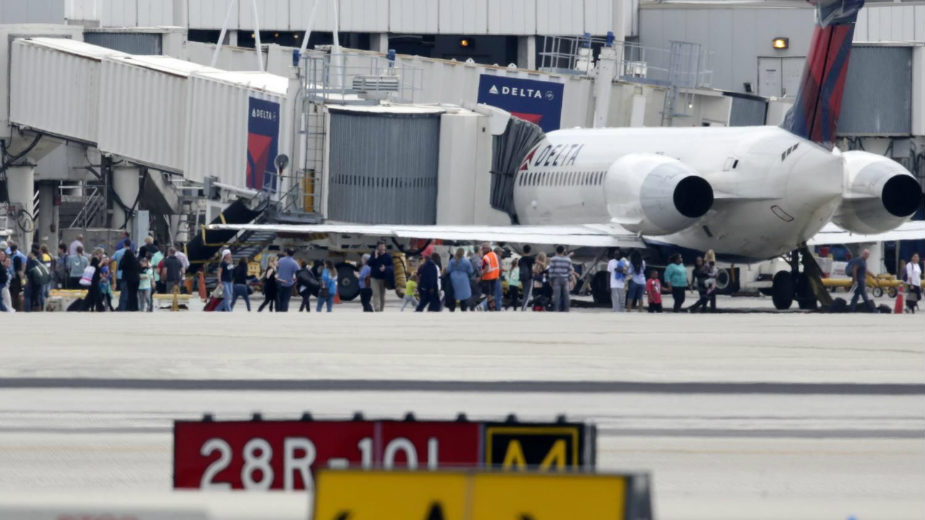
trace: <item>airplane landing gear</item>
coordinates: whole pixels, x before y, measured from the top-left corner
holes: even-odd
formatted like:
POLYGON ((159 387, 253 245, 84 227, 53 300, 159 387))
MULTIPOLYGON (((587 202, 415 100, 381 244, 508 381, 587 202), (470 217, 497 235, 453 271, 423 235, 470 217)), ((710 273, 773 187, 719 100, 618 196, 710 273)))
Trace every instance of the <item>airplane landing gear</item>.
POLYGON ((787 271, 779 271, 774 275, 772 283, 772 300, 776 309, 781 310, 789 309, 792 304, 794 297, 794 282, 791 273, 787 271))
POLYGON ((795 298, 801 310, 816 310, 818 301, 824 308, 832 304, 831 296, 822 284, 822 272, 806 245, 802 245, 799 249, 792 251, 790 255, 790 271, 779 271, 773 277, 771 293, 772 299, 776 309, 781 310, 789 309, 795 298), (798 268, 803 263, 803 272, 798 268))

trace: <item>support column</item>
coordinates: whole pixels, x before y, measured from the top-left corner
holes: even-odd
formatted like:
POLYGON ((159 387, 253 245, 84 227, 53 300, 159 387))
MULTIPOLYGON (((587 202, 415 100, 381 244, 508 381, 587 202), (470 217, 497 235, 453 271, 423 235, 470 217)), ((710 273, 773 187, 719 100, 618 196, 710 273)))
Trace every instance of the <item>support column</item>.
POLYGON ((389 42, 388 33, 374 33, 370 35, 370 42, 371 50, 380 53, 384 54, 388 52, 389 46, 389 42))
POLYGON ((239 46, 239 31, 235 30, 229 30, 227 35, 225 44, 231 47, 235 47, 239 46))
POLYGON ((32 218, 34 214, 34 189, 35 165, 28 164, 20 166, 11 166, 6 170, 7 186, 10 204, 24 213, 17 211, 10 226, 19 245, 19 250, 27 255, 33 242, 34 222, 32 218))
MULTIPOLYGON (((139 182, 139 178, 140 168, 132 166, 114 166, 112 169, 112 186, 116 196, 121 200, 124 205, 131 208, 133 204, 138 196, 140 187, 139 182)), ((111 227, 114 229, 131 229, 131 216, 127 215, 124 209, 115 199, 112 206, 112 222, 111 227)))
POLYGON ((36 238, 40 244, 43 243, 48 245, 50 251, 55 251, 58 243, 58 231, 59 227, 58 218, 58 206, 55 205, 55 196, 57 187, 57 183, 48 181, 39 183, 39 216, 37 226, 37 234, 36 238))
POLYGON ((536 61, 536 36, 522 36, 518 37, 518 45, 517 66, 520 68, 524 68, 530 70, 536 70, 537 66, 536 61))

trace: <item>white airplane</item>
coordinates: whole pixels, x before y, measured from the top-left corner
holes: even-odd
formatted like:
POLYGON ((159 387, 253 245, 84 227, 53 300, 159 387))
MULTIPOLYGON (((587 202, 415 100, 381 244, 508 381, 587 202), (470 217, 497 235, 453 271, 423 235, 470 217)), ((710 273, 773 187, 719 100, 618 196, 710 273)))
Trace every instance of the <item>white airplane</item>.
MULTIPOLYGON (((666 253, 715 251, 719 260, 746 264, 776 257, 810 243, 843 243, 925 238, 925 222, 907 222, 922 200, 922 189, 911 173, 890 158, 859 151, 842 152, 833 147, 855 21, 864 0, 817 0, 817 22, 796 101, 781 127, 568 129, 548 133, 526 153, 514 175, 513 204, 517 226, 425 226, 342 224, 298 225, 214 225, 210 229, 275 231, 291 234, 338 233, 387 237, 544 244, 596 247, 651 247, 666 253)), ((775 277, 773 291, 778 308, 791 306, 798 267, 794 260, 792 273, 775 277)))

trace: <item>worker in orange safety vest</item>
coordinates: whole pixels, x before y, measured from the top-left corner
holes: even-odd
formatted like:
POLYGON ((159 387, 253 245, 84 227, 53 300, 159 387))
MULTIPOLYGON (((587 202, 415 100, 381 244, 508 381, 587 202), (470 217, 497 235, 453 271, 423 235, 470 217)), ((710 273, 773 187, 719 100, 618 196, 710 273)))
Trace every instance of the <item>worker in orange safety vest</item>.
POLYGON ((488 296, 485 303, 486 310, 494 310, 496 311, 501 309, 502 296, 501 271, 500 256, 491 249, 490 244, 485 243, 481 246, 482 258, 482 274, 481 278, 482 286, 482 292, 488 296))

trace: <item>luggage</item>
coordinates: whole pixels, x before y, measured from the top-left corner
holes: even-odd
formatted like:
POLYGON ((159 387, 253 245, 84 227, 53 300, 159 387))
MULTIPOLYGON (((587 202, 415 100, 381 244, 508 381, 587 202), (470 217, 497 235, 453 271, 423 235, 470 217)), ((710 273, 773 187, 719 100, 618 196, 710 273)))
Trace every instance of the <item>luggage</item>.
POLYGON ((204 308, 204 311, 210 312, 214 311, 220 305, 224 298, 218 297, 211 297, 204 308))

